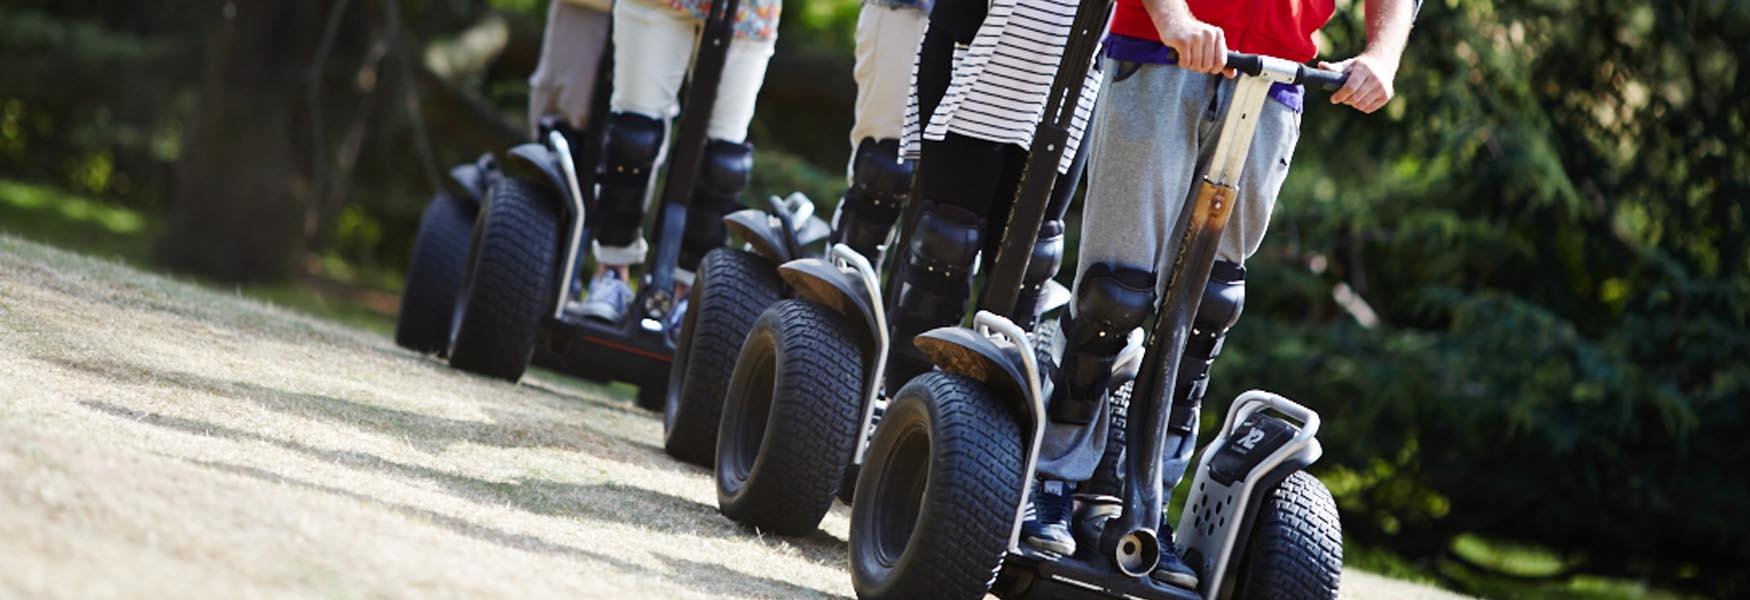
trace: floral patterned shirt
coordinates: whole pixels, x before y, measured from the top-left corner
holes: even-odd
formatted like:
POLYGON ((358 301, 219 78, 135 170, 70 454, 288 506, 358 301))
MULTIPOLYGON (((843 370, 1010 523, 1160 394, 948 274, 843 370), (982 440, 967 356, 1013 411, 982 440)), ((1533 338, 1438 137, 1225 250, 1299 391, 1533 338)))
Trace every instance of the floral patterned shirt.
MULTIPOLYGON (((770 41, 776 38, 782 3, 782 0, 739 0, 734 30, 736 38, 763 41, 770 41)), ((648 3, 660 6, 664 6, 677 13, 690 16, 696 19, 704 19, 712 5, 712 0, 642 0, 648 3)))

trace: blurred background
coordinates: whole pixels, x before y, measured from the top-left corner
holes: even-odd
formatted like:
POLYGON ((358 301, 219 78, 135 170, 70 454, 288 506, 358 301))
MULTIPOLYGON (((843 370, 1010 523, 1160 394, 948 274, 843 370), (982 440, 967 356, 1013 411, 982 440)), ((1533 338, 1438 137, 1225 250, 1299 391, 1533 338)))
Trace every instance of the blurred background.
MULTIPOLYGON (((1397 81, 1398 99, 1373 117, 1310 102, 1299 149, 1265 248, 1252 262, 1247 310, 1214 374, 1212 398, 1264 387, 1312 405, 1326 417, 1325 457, 1314 469, 1339 498, 1350 564, 1485 597, 1750 596, 1750 328, 1750 4, 1720 0, 1428 0, 1397 81)), ((389 330, 418 216, 450 166, 519 141, 547 0, 1 0, 0 5, 0 231, 129 262, 383 331, 389 330)), ((851 36, 858 0, 789 1, 751 138, 759 149, 752 199, 801 189, 829 211, 841 189, 852 103, 851 36)), ((1363 47, 1360 1, 1343 0, 1321 43, 1327 58, 1343 58, 1363 47)))

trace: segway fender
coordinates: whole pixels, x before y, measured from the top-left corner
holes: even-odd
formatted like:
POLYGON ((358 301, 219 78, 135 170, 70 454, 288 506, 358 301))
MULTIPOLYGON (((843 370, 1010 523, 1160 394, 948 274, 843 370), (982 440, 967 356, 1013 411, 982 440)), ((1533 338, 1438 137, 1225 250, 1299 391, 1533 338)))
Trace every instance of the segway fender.
POLYGON ((551 150, 539 143, 525 143, 512 148, 507 152, 503 167, 506 172, 532 182, 541 184, 548 187, 550 191, 559 196, 569 196, 569 185, 564 173, 557 164, 557 159, 551 150))
MULTIPOLYGON (((1019 402, 1025 402, 1029 396, 1027 379, 1023 372, 1018 350, 1013 346, 1000 346, 993 340, 970 329, 957 326, 949 326, 931 330, 918 335, 914 340, 917 347, 941 370, 973 379, 1019 402)), ((1016 406, 1020 413, 1031 418, 1033 410, 1028 406, 1016 406)))
POLYGON ((496 169, 496 164, 489 153, 484 155, 474 163, 467 163, 455 166, 449 172, 450 179, 465 193, 461 196, 473 203, 477 203, 486 196, 489 172, 496 169))
POLYGON ((724 225, 735 235, 746 241, 754 252, 776 263, 784 264, 798 258, 792 251, 782 231, 783 225, 776 216, 756 209, 743 209, 731 213, 723 218, 724 225))
POLYGON ((864 281, 854 273, 849 273, 839 268, 827 259, 815 258, 805 258, 787 261, 779 267, 779 275, 796 293, 796 297, 825 306, 844 315, 854 322, 865 323, 867 336, 864 341, 872 346, 880 333, 882 325, 868 299, 875 291, 866 289, 864 281))

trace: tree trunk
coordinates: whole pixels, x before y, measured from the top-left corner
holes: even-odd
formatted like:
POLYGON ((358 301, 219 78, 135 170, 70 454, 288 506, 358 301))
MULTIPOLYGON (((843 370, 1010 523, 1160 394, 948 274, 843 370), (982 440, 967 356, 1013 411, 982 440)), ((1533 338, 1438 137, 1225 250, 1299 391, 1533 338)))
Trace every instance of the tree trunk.
POLYGON ((303 251, 308 183, 300 140, 307 137, 307 125, 301 120, 304 74, 320 33, 325 2, 253 2, 210 0, 204 3, 208 20, 202 42, 199 94, 195 111, 188 119, 177 165, 167 234, 159 246, 160 258, 172 268, 223 281, 272 281, 289 275, 303 251))

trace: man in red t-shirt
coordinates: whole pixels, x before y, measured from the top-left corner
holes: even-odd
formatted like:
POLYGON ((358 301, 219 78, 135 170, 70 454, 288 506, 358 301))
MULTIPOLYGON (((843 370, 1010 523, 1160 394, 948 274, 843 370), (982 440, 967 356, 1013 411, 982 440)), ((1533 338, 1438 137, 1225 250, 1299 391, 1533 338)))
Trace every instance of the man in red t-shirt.
MULTIPOLYGON (((1105 446, 1116 436, 1107 400, 1113 362, 1131 334, 1151 315, 1161 279, 1157 274, 1171 264, 1168 245, 1179 213, 1198 175, 1211 159, 1226 104, 1232 100, 1235 84, 1223 69, 1228 50, 1269 55, 1304 62, 1319 54, 1312 36, 1333 15, 1333 0, 1118 0, 1103 66, 1102 103, 1090 125, 1088 183, 1072 313, 1065 323, 1061 367, 1055 371, 1039 465, 1040 480, 1022 536, 1028 545, 1071 554, 1077 543, 1070 531, 1071 494, 1081 497, 1081 519, 1102 518, 1115 511, 1118 476, 1105 446)), ((1210 364, 1243 305, 1244 260, 1258 249, 1298 138, 1303 89, 1277 84, 1262 110, 1239 189, 1173 390, 1167 455, 1162 457, 1165 489, 1171 489, 1184 474, 1195 443, 1197 415, 1210 364)), ((1330 99, 1371 114, 1393 98, 1392 84, 1417 5, 1411 0, 1366 0, 1367 49, 1355 58, 1319 66, 1349 72, 1349 82, 1330 99)), ((1163 519, 1160 565, 1151 575, 1163 583, 1194 588, 1198 577, 1177 555, 1163 519)))

